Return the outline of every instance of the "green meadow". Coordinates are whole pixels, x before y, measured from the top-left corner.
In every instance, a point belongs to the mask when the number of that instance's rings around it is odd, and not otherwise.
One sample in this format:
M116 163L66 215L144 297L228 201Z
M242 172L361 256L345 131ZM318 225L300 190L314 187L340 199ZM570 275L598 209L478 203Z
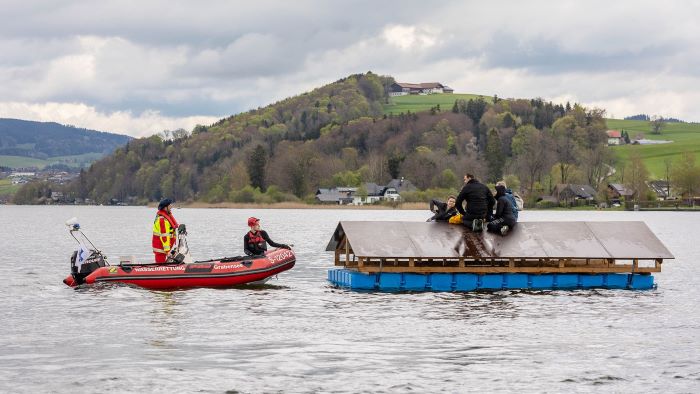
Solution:
M441 111L451 111L455 101L459 99L467 100L472 99L482 98L489 103L493 101L493 97L473 94L432 94L428 95L410 95L391 97L389 104L384 104L384 113L388 115L391 114L397 115L401 113L414 112L429 111L431 107L434 107L439 104Z
M86 154L67 156L60 156L42 159L20 156L14 156L0 155L0 166L15 168L23 168L34 167L40 169L53 164L64 164L70 167L85 167L104 156L104 154L98 153L86 153Z
M644 162L653 179L665 179L665 161L670 160L672 163L679 160L684 152L691 152L695 155L696 163L700 164L700 123L667 123L660 135L651 135L651 127L648 121L643 121L608 119L607 123L608 129L624 130L628 132L632 140L640 133L647 139L672 141L672 143L652 145L626 145L611 148L616 152L620 165L626 162L633 153L638 153Z
M14 185L12 184L10 179L6 178L4 179L0 179L0 197L5 196L12 195L18 190L21 185Z

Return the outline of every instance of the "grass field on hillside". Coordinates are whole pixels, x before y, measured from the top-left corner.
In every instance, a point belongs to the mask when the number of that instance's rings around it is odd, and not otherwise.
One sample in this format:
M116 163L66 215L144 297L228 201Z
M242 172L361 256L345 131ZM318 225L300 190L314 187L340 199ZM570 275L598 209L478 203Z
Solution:
M18 168L35 167L40 169L45 167L48 163L44 160L34 158L19 156L12 156L0 155L0 166L8 167L13 168Z
M648 121L642 121L607 119L608 129L626 130L632 139L640 133L644 133L644 138L652 140L664 140L673 141L673 143L653 145L629 145L613 147L621 163L626 162L633 152L638 152L642 158L652 178L661 179L665 178L665 159L669 158L673 161L679 160L682 154L687 151L694 153L697 165L700 165L700 124L684 123L669 123L660 135L653 135Z
M34 167L41 169L49 165L56 164L64 164L70 167L81 167L86 166L104 156L102 153L88 153L79 155L52 157L45 160L41 159L19 156L12 156L0 155L0 166L3 166L13 168L23 168Z
M401 113L427 111L431 108L439 104L442 111L450 111L454 104L455 100L460 99L467 100L481 97L489 103L493 101L493 97L473 94L432 94L428 95L410 95L391 97L390 103L384 105L384 113L397 115Z
M12 195L18 190L21 185L12 185L11 180L6 178L7 179L0 179L0 196L5 196Z

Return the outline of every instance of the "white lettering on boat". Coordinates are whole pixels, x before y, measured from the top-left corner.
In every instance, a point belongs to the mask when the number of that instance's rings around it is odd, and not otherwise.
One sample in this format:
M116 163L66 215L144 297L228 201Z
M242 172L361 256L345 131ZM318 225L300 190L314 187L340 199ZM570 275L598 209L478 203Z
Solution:
M269 256L269 259L273 262L277 263L288 259L289 258L293 256L292 252L288 250L284 250L283 252L276 254L272 256Z
M164 266L160 267L138 267L133 269L134 272L164 272L181 271L185 270L183 266Z
M214 270L223 270L239 268L243 267L243 265L239 263L235 263L237 264L217 264L214 266Z

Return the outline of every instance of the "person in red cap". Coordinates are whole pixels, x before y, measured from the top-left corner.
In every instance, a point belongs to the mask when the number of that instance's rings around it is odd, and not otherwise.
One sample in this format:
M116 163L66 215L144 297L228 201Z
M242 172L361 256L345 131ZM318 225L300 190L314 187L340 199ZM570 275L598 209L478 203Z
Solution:
M267 244L273 247L288 249L291 249L287 244L279 244L271 240L266 231L260 229L259 218L251 217L248 220L248 226L250 227L250 231L245 234L244 239L244 250L246 254L251 256L260 255L264 255L267 249Z

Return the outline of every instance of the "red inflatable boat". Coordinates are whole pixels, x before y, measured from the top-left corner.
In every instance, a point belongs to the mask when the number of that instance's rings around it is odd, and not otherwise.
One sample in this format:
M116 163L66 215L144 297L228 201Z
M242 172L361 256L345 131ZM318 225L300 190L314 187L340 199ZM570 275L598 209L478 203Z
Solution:
M152 264L105 265L96 269L82 280L84 284L106 283L115 282L131 284L150 289L167 289L201 287L227 287L250 283L260 283L281 272L291 269L295 264L295 256L292 250L282 249L277 249L267 252L265 256L238 257L190 263ZM74 275L70 275L64 279L64 283L70 286L77 285Z
M239 256L192 262L186 240L186 232L183 224L178 230L176 252L164 264L128 264L110 265L104 256L82 232L75 218L66 223L70 230L70 234L79 242L79 248L71 256L71 273L63 281L67 286L92 285L98 283L122 283L135 285L150 289L175 289L199 287L229 287L249 283L260 284L277 274L292 268L296 261L294 252L290 249L275 249L258 256Z

